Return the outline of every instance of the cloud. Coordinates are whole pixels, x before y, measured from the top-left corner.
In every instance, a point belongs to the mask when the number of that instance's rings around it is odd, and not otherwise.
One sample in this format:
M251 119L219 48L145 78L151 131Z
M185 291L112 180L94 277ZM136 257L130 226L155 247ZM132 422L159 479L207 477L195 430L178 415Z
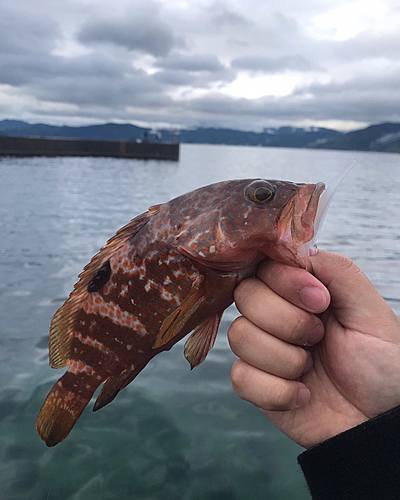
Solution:
M212 23L220 27L224 25L232 26L238 28L245 28L250 27L254 24L247 17L230 8L223 5L219 2L216 2L210 6L210 10L212 13L211 17Z
M378 59L394 60L400 61L400 52L398 48L400 45L400 35L398 30L381 33L377 33L373 31L363 31L352 38L340 43L336 44L336 53L338 57L343 60Z
M224 69L224 67L215 55L211 54L174 54L159 60L154 65L163 68L177 70L183 70L191 72L199 72L203 71L214 72L218 72Z
M344 30L337 0L284 0L279 4L254 0L245 3L234 0L72 0L21 0L0 3L0 31L2 36L0 51L0 118L25 118L46 117L67 123L82 121L139 120L144 124L161 123L176 125L221 125L259 129L270 124L295 124L306 120L310 123L333 120L352 122L400 121L400 34L400 11L396 0L385 0L384 6L374 10L366 0L358 0L361 12L353 26L348 18Z
M252 55L247 56L243 56L232 60L231 64L233 68L257 72L273 73L281 71L293 70L302 71L309 71L313 68L310 62L300 55L287 56L283 56L279 58L273 58L264 56Z
M78 33L77 37L80 42L88 45L95 44L103 44L107 43L126 48L131 51L136 51L155 56L166 56L176 46L184 46L183 41L174 35L172 28L162 20L158 7L152 1L147 2L138 2L133 9L128 9L120 14L103 16L91 18L86 21Z

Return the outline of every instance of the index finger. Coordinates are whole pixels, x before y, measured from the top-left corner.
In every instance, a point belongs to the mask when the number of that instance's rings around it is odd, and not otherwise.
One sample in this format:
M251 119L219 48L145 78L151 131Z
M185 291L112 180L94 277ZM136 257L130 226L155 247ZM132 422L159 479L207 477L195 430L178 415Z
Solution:
M307 271L303 269L293 267L267 259L260 264L258 269L257 276L271 289L280 296L295 305L309 312L316 313L320 313L326 310L330 302L330 295L326 287L316 278Z

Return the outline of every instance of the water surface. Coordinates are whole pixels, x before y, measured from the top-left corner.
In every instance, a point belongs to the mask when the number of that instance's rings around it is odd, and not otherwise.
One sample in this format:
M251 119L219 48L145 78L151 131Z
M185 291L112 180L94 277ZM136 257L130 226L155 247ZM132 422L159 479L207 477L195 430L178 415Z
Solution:
M63 371L48 368L47 346L49 322L55 311L67 297L81 269L116 230L148 207L205 184L229 178L258 177L289 179L295 181L329 181L353 157L359 162L336 194L319 241L319 247L348 254L360 265L396 312L400 315L400 155L386 154L192 145L182 145L180 163L91 158L0 158L0 482L2 499L62 500L119 499L245 500L252 498L305 500L309 497L295 458L303 450L278 431L259 410L235 396L230 383L230 368L235 358L229 349L226 337L227 328L237 313L232 306L225 314L215 346L202 366L190 372L181 342L172 351L157 356L130 386L121 393L112 404L94 414L89 406L66 441L51 450L36 435L35 419L46 394Z

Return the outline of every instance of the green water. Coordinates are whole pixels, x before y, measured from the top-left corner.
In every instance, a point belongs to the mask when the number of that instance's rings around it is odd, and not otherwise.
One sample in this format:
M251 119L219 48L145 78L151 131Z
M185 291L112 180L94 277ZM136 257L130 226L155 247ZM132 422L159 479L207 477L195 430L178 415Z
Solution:
M399 220L400 156L375 154L211 146L183 146L180 163L134 161L86 158L64 158L0 159L0 498L8 500L175 499L245 500L250 499L307 500L309 496L295 457L303 450L277 430L260 411L235 396L230 383L230 368L235 358L228 346L225 332L237 314L233 306L225 314L215 346L204 363L191 372L183 354L183 343L156 357L131 385L120 393L113 403L94 414L90 404L67 439L55 448L48 449L35 432L35 419L45 396L62 371L48 368L47 337L51 317L69 294L78 274L91 257L118 228L149 206L205 184L227 178L260 176L305 181L329 180L354 156L361 166L351 173L332 206L320 244L325 248L350 254L367 273L395 310L400 313L400 280L398 271L400 258L400 224Z

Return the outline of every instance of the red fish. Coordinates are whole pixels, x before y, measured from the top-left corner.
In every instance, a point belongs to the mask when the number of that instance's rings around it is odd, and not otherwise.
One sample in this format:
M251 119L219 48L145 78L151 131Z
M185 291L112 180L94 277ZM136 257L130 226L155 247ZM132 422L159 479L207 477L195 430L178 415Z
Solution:
M131 382L155 355L168 349L193 330L185 345L184 353L192 368L200 364L214 344L223 312L233 301L233 291L240 281L255 274L257 264L266 257L296 266L306 267L308 258L301 251L302 245L313 237L313 224L320 195L325 188L323 184L298 184L284 181L257 179L247 179L220 182L180 196L167 203L151 207L117 232L84 269L67 301L56 313L51 323L49 348L50 366L56 368L69 367L66 373L57 381L44 402L37 420L37 431L48 446L53 446L66 438L99 385L104 384L94 406L95 411L111 402L119 392Z

